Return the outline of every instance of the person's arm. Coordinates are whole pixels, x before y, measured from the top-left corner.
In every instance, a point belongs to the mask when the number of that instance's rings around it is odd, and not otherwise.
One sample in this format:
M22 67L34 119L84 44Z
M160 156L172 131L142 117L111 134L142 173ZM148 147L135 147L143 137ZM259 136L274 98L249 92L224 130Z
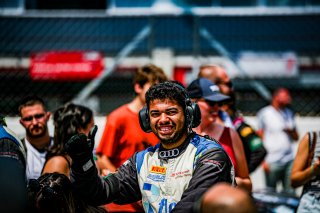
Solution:
M103 178L99 176L93 157L92 151L94 146L94 137L97 127L95 126L91 131L88 138L83 134L78 134L74 136L66 143L65 148L66 151L70 156L72 160L71 171L71 180L75 194L88 203L94 205L102 205L114 201L122 204L135 202L142 198L140 193L137 178L137 173L135 167L135 158L130 158L127 163L121 166L118 172L109 175Z
M308 156L310 152L309 151L309 137L308 133L306 134L305 134L300 143L298 149L293 165L292 169L291 178L291 183L292 187L298 187L303 185L306 183L313 177L320 174L320 163L319 159L312 165L307 167Z
M299 138L298 132L297 132L296 128L292 128L294 129L284 129L284 130L289 136L292 140L297 141Z
M265 126L264 122L263 113L264 112L260 111L257 114L258 126L258 130L256 132L259 137L263 140L264 140L265 131L264 130ZM264 159L261 164L264 171L264 172L268 174L270 170L269 165Z
M117 123L117 117L112 113L111 113L106 121L105 127L99 144L96 151L97 157L98 158L97 163L99 167L101 175L105 175L111 172L115 172L117 168L116 167L111 161L108 156L113 156L118 143L118 139L117 134L119 135L121 133L117 133L119 125Z
M97 165L100 170L100 173L103 177L103 175L107 175L111 172L115 172L117 168L114 165L107 156L102 154L103 155L97 155Z
M288 123L291 123L288 127L284 129L284 130L292 140L297 141L299 139L299 135L297 131L296 126L294 115L294 114L291 110L287 109L285 111L288 116L289 116L288 121L291 121Z
M267 173L269 173L270 170L269 165L265 160L261 163L263 170ZM264 130L261 128L256 131L258 136L263 139L264 137Z
M57 172L65 175L68 177L70 177L70 171L69 164L66 158L62 156L54 156L47 160L47 161L44 166L41 174Z
M263 112L261 111L259 111L256 116L257 117L258 129L256 132L258 136L262 139L264 138L264 128L265 126L263 116Z
M95 167L85 172L78 167L73 164L71 172L71 178L73 186L75 193L88 203L92 205L101 205L106 204L112 202L119 204L126 204L135 202L141 200L141 194L138 183L134 157L131 157L127 162L127 163L121 166L116 173L111 173L104 177L99 176Z
M251 192L252 188L252 185L251 180L249 174L247 163L244 152L244 149L240 138L237 132L229 127L230 132L230 136L232 140L232 144L234 152L235 160L237 165L235 169L236 180L238 187L239 187L246 190L246 191Z
M234 179L233 175L231 173L232 167L233 167L230 159L227 155L222 149L215 148L208 151L201 156L197 162L193 175L191 179L188 187L182 195L181 199L173 209L172 213L177 212L184 212L182 213L192 212L194 203L213 185L219 182L224 182L233 183Z

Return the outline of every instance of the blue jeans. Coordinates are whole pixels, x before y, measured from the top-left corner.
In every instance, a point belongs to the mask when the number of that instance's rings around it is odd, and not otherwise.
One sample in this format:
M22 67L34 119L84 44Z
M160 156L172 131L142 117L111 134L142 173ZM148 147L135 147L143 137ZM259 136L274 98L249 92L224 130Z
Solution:
M281 181L283 189L283 192L294 195L295 194L295 190L291 187L290 179L292 166L293 161L291 161L285 164L277 163L270 163L269 166L269 173L267 173L265 172L266 183L267 187L272 189L275 191L276 191L276 187L278 182Z
M309 192L303 194L301 198L300 203L298 208L297 213L305 213L320 212L320 195L316 196L313 194Z

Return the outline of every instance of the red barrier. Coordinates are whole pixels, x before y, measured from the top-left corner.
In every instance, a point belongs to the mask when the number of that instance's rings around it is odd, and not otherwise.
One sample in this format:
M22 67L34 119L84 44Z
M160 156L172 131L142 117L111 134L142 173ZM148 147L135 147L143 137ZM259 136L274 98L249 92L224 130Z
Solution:
M103 56L100 52L92 51L49 51L47 52L43 52L32 54L31 57L30 75L33 80L47 80L70 81L76 81L87 80L92 79L96 77L101 73L104 68Z

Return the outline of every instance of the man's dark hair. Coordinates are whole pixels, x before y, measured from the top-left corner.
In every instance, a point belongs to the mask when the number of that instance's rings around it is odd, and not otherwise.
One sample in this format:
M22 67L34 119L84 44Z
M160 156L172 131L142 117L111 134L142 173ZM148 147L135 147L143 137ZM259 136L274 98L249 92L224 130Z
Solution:
M186 91L183 86L173 81L168 81L157 84L156 84L149 88L149 89L146 94L146 102L149 109L149 103L155 100L164 100L166 99L173 100L177 101L180 106L185 110L186 108L186 100L188 96L187 92Z
M43 106L44 110L46 110L46 107L43 99L38 96L34 95L32 96L28 96L22 99L20 103L19 104L18 110L19 116L21 116L21 112L22 108L29 106L32 106L36 104L39 104Z

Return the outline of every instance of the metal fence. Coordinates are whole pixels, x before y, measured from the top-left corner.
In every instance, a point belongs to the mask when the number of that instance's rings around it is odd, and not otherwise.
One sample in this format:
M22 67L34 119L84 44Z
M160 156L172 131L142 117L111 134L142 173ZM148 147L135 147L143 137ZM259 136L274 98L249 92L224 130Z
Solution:
M235 60L242 51L265 52L282 52L291 51L298 55L298 74L290 77L272 76L264 77L238 76L233 79L239 108L245 115L254 115L260 108L268 103L257 87L253 86L252 81L256 82L269 92L280 86L289 88L293 97L293 109L302 116L320 116L320 63L318 58L320 54L320 13L312 11L303 13L249 14L242 13L236 14L199 14L165 15L136 14L119 16L100 13L76 13L72 14L64 13L32 13L20 15L0 15L0 81L1 113L9 115L17 115L17 107L20 100L27 95L36 94L43 97L48 104L49 110L53 110L65 102L73 100L93 80L85 80L59 81L51 79L41 80L35 80L30 77L30 57L35 52L64 50L99 51L112 62L106 60L105 69L107 73L82 102L93 107L98 114L107 114L115 108L131 100L134 96L132 81L133 72L139 65L152 61L153 50L157 48L169 48L173 53L173 57L188 56L192 57L192 63L188 63L192 77L196 76L196 65L200 64L198 58L203 57L218 56L230 61ZM149 30L144 36L136 37L146 26ZM127 64L123 62L129 57L133 62ZM203 30L209 33L209 38L202 34Z

